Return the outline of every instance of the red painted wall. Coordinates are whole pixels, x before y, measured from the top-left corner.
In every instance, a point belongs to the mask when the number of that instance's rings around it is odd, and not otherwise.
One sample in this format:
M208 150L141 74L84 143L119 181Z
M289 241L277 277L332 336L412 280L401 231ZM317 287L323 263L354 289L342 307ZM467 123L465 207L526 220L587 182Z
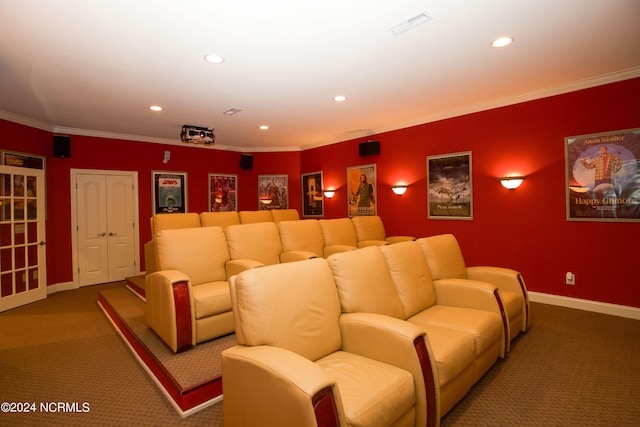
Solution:
M366 138L298 152L254 153L253 170L247 171L239 169L240 153L199 148L78 136L72 136L72 155L70 159L53 158L52 133L0 120L0 148L46 156L47 168L47 280L49 285L72 281L70 214L70 169L138 170L141 258L143 263L142 246L150 238L149 219L151 212L151 170L188 171L188 210L195 212L207 211L207 178L209 173L236 173L239 178L239 210L257 210L257 177L261 174L289 174L289 206L301 209L300 173L323 171L325 186L339 189L334 199L325 201L325 218L346 217L347 205L345 191L346 167L372 163L377 165L379 211L389 234L411 234L417 237L452 232L458 237L468 265L498 265L518 269L524 274L529 290L619 304L640 307L640 280L636 274L640 258L637 247L640 234L640 223L607 223L567 222L565 218L564 137L568 136L640 127L637 102L640 97L640 78L376 135L381 144L381 155L360 157L357 145ZM461 152L472 151L474 212L474 221L428 220L426 206L426 156ZM496 178L510 173L522 173L528 177L520 189L510 192L501 187ZM406 195L397 198L390 190L390 185L401 180L411 184ZM576 286L564 285L565 271L576 272ZM164 150L172 151L168 165L162 163Z
M564 137L569 136L640 127L640 110L637 105L640 94L640 78L403 129L329 146L304 151L302 157L302 173L323 170L325 186L338 188L335 198L325 201L326 217L346 216L346 167L373 163L377 165L378 190L378 208L388 234L410 234L418 237L452 232L458 238L468 265L493 265L515 268L523 273L529 290L598 301L640 307L640 278L637 273L640 262L640 223L599 223L566 221L565 194ZM472 151L472 160L474 221L427 219L426 182L426 156ZM359 157L357 143L371 139L380 140L381 155ZM509 174L526 175L526 180L518 190L508 192L496 179ZM407 194L399 198L391 192L390 185L402 180L410 184ZM576 274L576 286L565 285L565 274L569 270Z

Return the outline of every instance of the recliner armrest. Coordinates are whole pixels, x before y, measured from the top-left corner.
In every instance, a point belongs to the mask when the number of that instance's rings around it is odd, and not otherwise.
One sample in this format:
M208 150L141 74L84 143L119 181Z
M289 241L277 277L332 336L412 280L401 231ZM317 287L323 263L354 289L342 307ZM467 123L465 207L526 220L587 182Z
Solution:
M300 250L298 251L287 251L280 254L280 262L283 263L289 262L300 261L309 259L318 258L318 256L316 253L309 251L304 251Z
M438 425L440 420L439 407L439 391L437 375L437 370L428 339L424 330L418 326L403 320L379 314L367 313L343 313L340 317L340 324L343 350L398 367L412 373L416 390L416 425ZM420 406L419 402L426 402Z
M470 308L483 310L500 313L500 308L497 300L495 294L497 287L491 284L484 282L466 279L442 279L433 281L436 304L441 305Z
M415 241L417 237L411 236L386 236L386 241L392 244L407 241Z
M371 246L381 246L385 245L390 244L388 241L384 240L364 240L362 241L358 241L357 245L359 249L360 248Z
M195 309L193 300L191 296L191 283L188 275L176 270L163 270L145 276L146 312L147 322L160 338L175 352L180 352L196 344Z
M253 268L259 267L263 267L264 265L262 262L254 260L246 259L236 259L228 261L225 265L226 275L227 279L244 271Z
M324 390L328 388L335 392L336 383L319 365L297 354L282 348L267 346L234 346L222 352L223 387L225 396L224 415L226 425L269 425L276 420L283 425L318 425L314 411L314 398ZM247 411L239 402L248 401L252 401L252 411ZM341 407L336 409L340 415L340 419L344 420ZM286 411L282 407L282 401L287 401ZM225 381L226 378L233 378L233 381Z
M473 280L487 282L495 285L500 289L507 291L514 292L519 294L522 293L525 299L528 300L528 293L523 280L519 279L521 276L519 272L512 269L500 267L484 266L466 267L467 278Z

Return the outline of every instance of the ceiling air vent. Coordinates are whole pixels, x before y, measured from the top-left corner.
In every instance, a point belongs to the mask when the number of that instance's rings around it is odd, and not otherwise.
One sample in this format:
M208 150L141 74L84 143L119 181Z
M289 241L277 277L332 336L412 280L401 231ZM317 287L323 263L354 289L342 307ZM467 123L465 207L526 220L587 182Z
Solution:
M387 30L396 36L401 34L419 25L432 20L435 18L424 12L395 25Z

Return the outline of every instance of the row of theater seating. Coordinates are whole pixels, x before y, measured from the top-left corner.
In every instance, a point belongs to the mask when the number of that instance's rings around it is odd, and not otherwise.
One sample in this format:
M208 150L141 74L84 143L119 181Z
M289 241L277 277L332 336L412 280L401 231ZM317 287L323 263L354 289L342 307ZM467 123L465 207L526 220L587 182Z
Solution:
M383 244L415 239L410 236L386 236L382 220L377 216L366 216L368 217L343 218L339 220L308 220L304 223L288 225L285 237L281 243L285 251L306 250L313 252L318 256L325 257L332 253L363 246ZM230 212L207 212L199 213L159 214L151 218L151 228L152 240L146 243L144 248L146 273L149 274L157 270L157 258L155 248L155 235L162 230L216 226L224 228L232 225L260 223L269 222L278 223L300 219L298 212L294 208L284 210L270 210Z
M390 245L369 247L334 254L326 259L319 258L247 270L229 279L237 345L222 352L222 369L225 425L394 425L435 425L503 355L507 343L503 299L497 285L463 278L434 280L432 271L448 269L445 259L435 260L431 257L434 236Z

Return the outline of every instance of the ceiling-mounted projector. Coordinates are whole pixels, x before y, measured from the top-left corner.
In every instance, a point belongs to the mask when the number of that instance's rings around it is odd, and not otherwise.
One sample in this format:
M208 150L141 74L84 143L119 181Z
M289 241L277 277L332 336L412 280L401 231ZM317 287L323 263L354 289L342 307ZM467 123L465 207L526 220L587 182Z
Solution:
M214 144L215 138L214 129L212 128L201 127L188 125L183 125L181 133L181 138L182 142L187 143L201 143L207 145Z

